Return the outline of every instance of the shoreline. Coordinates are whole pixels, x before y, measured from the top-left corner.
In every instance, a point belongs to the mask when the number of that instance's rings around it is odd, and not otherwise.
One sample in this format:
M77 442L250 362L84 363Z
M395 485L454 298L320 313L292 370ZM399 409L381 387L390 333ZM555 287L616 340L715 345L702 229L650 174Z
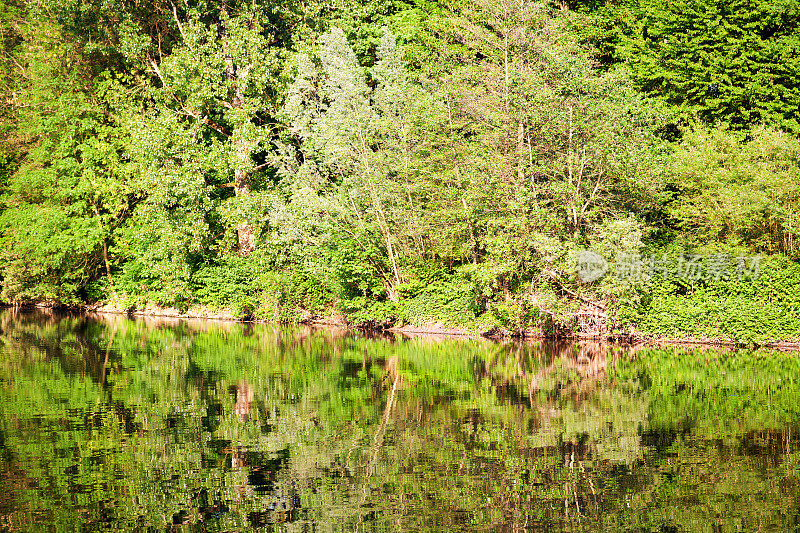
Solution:
M342 317L331 316L316 318L311 317L298 323L314 327L327 327L342 328L352 331L393 333L409 336L430 336L469 339L485 339L497 341L512 340L525 341L560 340L576 342L598 342L640 346L644 345L657 346L661 345L695 347L762 348L784 351L800 351L800 341L781 340L762 344L737 342L729 339L713 338L649 336L642 334L611 334L602 336L594 335L548 336L535 331L530 331L519 333L496 330L481 331L455 327L447 327L437 322L423 325L395 325L388 327L353 326L346 323ZM46 304L12 305L0 305L0 309L29 309L63 311L102 315L124 315L130 317L146 317L185 320L202 320L248 324L264 324L275 323L268 320L238 318L226 311L213 310L202 306L192 307L183 312L175 308L165 308L149 305L142 309L123 309L107 304L73 306L60 304Z

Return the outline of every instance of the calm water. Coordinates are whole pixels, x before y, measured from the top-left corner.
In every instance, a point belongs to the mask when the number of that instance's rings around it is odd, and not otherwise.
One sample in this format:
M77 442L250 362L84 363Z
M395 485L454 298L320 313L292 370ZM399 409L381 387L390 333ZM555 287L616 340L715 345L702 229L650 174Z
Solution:
M628 350L596 344L500 344L481 340L377 338L337 331L210 323L90 318L4 311L0 323L0 529L14 531L142 530L165 531L525 531L785 531L800 528L800 356L792 353L661 348Z

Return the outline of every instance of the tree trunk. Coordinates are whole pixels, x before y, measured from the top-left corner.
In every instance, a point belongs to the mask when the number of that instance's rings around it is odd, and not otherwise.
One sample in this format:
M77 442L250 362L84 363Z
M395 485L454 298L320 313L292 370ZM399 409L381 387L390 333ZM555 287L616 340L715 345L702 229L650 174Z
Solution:
M238 125L233 127L231 134L236 158L234 169L234 190L237 197L241 197L250 194L251 188L250 174L252 165L249 142L243 137L242 126ZM228 80L235 81L232 98L230 104L230 109L237 109L243 105L244 97L244 87L250 66L235 65L233 59L227 52L229 44L227 35L222 32L223 48L226 52L225 62L226 66L226 76ZM255 250L255 236L252 224L247 219L238 224L237 228L239 253L243 256L247 256ZM223 6L222 11L226 11Z
M238 246L239 252L242 256L246 256L253 252L255 248L255 237L253 227L250 222L245 220L239 223L237 227L238 239ZM250 193L250 178L248 173L240 169L235 169L235 179L234 188L237 196L246 195Z

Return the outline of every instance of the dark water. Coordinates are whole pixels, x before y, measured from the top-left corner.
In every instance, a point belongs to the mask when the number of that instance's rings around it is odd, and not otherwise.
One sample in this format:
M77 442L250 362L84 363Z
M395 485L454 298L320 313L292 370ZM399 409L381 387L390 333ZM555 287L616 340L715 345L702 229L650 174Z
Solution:
M625 349L597 344L499 344L481 340L373 338L338 331L227 324L86 318L5 311L0 318L0 531L49 531L457 531L791 531L800 523L800 357L793 353L662 348Z

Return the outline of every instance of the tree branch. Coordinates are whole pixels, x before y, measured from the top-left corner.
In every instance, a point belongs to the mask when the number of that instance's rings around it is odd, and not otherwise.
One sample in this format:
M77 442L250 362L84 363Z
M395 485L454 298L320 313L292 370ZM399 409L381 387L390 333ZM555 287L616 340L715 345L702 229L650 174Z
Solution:
M157 76L160 80L162 84L162 87L166 87L166 84L163 77L161 72L157 64L154 59L153 61L151 58L150 63L154 70Z
M554 272L550 270L544 270L550 277L563 291L580 300L587 304L594 306L604 311L606 310L606 307L603 305L588 299L569 289L562 284L558 278L558 275Z
M181 22L180 22L177 14L177 10L175 5L174 2L170 2L172 6L172 10L173 16L178 28L180 34L182 39L186 42L186 39Z
M232 134L223 127L212 120L210 118L207 114L202 120L202 122L211 128L220 133L229 137Z

